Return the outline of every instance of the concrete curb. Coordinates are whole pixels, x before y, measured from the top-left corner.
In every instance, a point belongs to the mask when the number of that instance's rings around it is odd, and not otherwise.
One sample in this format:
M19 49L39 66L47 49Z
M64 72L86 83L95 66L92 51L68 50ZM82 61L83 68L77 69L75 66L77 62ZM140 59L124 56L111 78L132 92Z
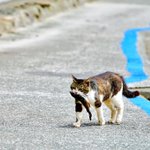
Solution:
M15 32L16 29L20 27L25 27L32 24L32 23L37 22L43 21L45 19L57 13L65 10L70 8L74 8L86 2L95 1L93 0L25 0L21 1L17 0L14 2L10 2L4 3L0 5L0 35L11 32Z

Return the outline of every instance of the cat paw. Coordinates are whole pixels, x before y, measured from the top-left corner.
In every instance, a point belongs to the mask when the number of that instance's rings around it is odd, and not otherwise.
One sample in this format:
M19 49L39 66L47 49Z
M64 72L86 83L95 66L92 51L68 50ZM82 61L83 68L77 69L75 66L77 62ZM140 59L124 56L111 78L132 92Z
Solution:
M101 121L103 122L99 121L98 123L100 126L105 125L105 121Z
M115 121L117 122L114 124L119 125L123 122L119 121Z
M80 123L76 122L72 124L74 125L73 126L77 128L78 128L82 125Z
M106 123L110 124L116 124L116 122L111 120Z
M121 123L121 121L117 122L119 121L108 121L107 123L109 124L120 125Z

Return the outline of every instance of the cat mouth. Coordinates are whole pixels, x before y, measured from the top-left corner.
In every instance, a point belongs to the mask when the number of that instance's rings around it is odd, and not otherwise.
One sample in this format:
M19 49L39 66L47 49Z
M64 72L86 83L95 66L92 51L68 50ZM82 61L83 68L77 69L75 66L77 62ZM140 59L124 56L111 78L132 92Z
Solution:
M75 95L73 96L77 95L80 96L85 99L87 100L87 95L77 89L73 89L70 91L71 95Z
M77 89L73 89L69 92L76 94L78 93L78 90Z
M77 95L82 95L83 93L77 89L72 89L70 92Z

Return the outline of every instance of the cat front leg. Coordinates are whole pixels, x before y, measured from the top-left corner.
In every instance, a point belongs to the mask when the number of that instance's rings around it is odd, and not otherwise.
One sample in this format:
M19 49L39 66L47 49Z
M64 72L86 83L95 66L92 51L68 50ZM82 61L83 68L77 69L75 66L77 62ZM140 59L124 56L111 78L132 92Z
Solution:
M102 103L103 99L103 95L100 95L99 98L97 93L96 92L95 99L95 107L97 115L98 121L98 122L100 125L104 125L105 123L105 121L103 113Z
M83 110L81 102L77 101L76 102L75 110L76 112L76 122L72 124L76 127L79 128L81 126L83 114L82 113L82 108Z
M105 125L105 121L103 113L103 110L102 105L101 107L97 107L95 108L96 110L98 121L99 124L101 125Z

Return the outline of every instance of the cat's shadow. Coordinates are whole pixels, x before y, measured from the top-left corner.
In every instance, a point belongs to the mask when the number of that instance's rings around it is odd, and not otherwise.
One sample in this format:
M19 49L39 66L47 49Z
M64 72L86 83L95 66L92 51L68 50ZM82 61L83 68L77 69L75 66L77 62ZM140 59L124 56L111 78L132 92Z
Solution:
M91 122L89 123L84 123L80 126L85 128L87 127L98 126L101 126L97 123ZM72 124L68 124L66 125L60 125L59 128L77 128ZM106 121L106 125L113 125L111 124L107 122Z

